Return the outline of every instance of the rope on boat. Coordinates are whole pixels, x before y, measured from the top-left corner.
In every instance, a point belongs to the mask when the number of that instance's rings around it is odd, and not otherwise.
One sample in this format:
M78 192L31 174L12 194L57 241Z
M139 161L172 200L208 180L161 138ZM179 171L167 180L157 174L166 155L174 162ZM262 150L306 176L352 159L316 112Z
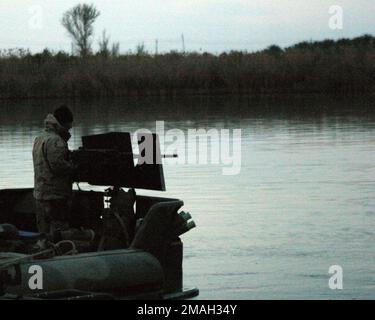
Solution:
M53 247L49 249L44 250L34 254L24 256L10 260L5 261L5 263L0 263L0 271L3 271L15 265L24 261L42 256L46 254L53 253L59 253L58 256L74 255L78 253L76 246L74 242L70 240L64 240L52 245ZM72 245L72 249L71 250L64 253L61 252L61 250L60 246L65 243L68 243Z

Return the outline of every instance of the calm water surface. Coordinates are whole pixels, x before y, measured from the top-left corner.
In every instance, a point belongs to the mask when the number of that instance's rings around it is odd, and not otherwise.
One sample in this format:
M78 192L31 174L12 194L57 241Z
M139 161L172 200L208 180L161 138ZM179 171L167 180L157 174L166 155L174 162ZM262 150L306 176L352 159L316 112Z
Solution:
M165 165L167 191L164 195L184 199L186 210L191 212L199 227L183 236L185 247L184 271L186 284L200 287L202 299L228 299L285 298L330 299L375 298L375 118L374 105L370 98L340 99L313 97L251 99L235 97L219 97L213 98L191 97L172 101L156 99L126 99L86 103L70 103L76 115L76 125L70 145L71 149L80 147L80 136L111 131L134 131L140 128L154 129L156 120L166 120L166 129L178 128L186 132L190 128L242 129L242 166L240 174L235 176L223 176L221 165ZM32 187L33 181L31 151L33 140L41 131L43 119L48 111L56 107L57 101L5 102L0 103L0 188ZM341 265L344 271L344 290L334 292L328 288L328 270L331 265Z

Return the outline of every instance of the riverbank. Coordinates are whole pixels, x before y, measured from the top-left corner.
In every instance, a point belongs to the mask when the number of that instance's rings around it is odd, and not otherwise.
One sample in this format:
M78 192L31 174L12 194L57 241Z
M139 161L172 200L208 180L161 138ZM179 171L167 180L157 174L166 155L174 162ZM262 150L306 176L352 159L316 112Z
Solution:
M111 57L104 57L99 54L82 59L63 52L53 53L46 49L41 54L34 54L21 50L0 51L0 99L70 98L88 98L134 96L216 95L221 94L276 94L315 93L344 95L375 92L375 38L371 36L363 36L353 39L329 40L317 42L303 42L287 48L272 46L264 50L252 53L233 51L217 55L206 53L182 53L174 52L152 55L144 51Z

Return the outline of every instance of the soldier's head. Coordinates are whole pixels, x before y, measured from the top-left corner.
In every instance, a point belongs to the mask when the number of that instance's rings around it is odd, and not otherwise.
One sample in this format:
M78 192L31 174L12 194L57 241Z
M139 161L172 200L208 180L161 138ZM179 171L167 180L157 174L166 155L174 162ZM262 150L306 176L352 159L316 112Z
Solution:
M69 130L72 128L73 124L73 119L74 121L73 115L71 111L67 106L63 105L62 105L54 111L53 115L62 126L68 130Z

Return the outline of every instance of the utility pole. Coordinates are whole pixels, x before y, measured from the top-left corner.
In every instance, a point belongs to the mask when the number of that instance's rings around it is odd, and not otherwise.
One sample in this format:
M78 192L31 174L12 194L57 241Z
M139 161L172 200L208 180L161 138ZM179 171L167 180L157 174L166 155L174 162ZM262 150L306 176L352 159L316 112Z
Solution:
M185 40L184 35L183 33L181 37L182 41L182 52L185 53Z
M155 42L155 55L158 55L158 39L156 39Z

